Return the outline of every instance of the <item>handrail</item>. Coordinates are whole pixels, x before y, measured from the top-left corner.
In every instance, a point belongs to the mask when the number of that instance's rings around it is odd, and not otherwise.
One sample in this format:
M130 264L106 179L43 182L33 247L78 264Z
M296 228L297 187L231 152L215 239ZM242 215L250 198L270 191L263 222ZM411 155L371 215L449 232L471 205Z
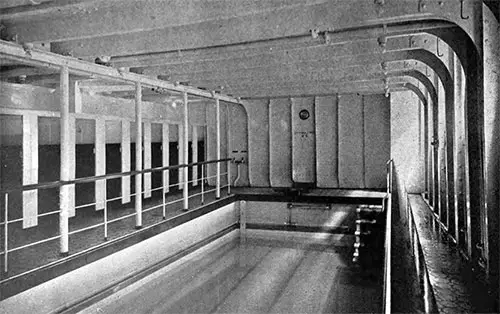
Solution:
M187 164L182 164L170 166L158 167L146 169L138 171L137 170L133 171L118 173L107 174L103 175L78 178L68 181L56 181L33 184L25 185L21 187L17 187L1 189L0 192L1 194L10 193L18 191L25 191L37 189L45 189L58 187L66 185L75 184L94 182L99 180L108 179L113 179L134 175L149 173L160 171L171 170L187 167L191 167L195 166L215 163L234 160L231 158L225 158L223 159L206 161Z
M384 271L384 277L383 300L383 313L391 313L391 269L392 251L391 249L392 243L391 239L392 235L392 208L393 186L393 161L392 159L387 162L387 182L386 209L386 220L385 237L385 241L384 248L385 246Z

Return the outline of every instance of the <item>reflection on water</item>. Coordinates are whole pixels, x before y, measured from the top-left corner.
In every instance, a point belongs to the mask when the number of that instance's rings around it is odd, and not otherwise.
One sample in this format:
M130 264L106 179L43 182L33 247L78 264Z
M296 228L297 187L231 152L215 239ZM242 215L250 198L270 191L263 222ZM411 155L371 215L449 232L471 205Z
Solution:
M248 231L247 237L240 238L237 231L194 253L107 298L84 311L84 313L287 313L380 312L382 291L381 271L369 271L351 263L352 247L347 240L339 241L341 235L322 235L293 232L259 231ZM333 215L331 219L342 219Z

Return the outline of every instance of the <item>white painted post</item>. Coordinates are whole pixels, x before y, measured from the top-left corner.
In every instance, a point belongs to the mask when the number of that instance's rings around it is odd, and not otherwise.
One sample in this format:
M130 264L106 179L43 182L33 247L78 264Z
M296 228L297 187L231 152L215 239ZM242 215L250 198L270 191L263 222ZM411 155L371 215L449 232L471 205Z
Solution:
M215 98L216 104L216 160L220 160L221 158L221 152L220 148L221 144L220 123L220 105L219 98L217 97ZM221 166L220 162L216 162L216 199L220 199L221 172Z
M169 142L170 144L169 137L169 125L166 121L162 125L162 166L164 167L169 166ZM169 192L169 170L164 170L163 173L163 192L164 194Z
M106 154L105 150L106 134L105 120L102 118L97 118L95 121L95 175L98 176L106 174ZM106 197L106 179L95 181L95 192L96 210L100 210L104 209L105 205Z
M136 144L135 148L136 154L136 171L142 171L142 105L142 87L140 82L136 82L135 88L136 129ZM136 174L135 179L135 201L136 223L136 228L142 228L142 174Z
M152 165L151 146L151 122L143 122L144 130L143 138L144 154L144 169L150 169ZM152 177L151 173L144 173L144 198L150 198L152 194L151 190L152 186Z
M33 114L28 113L23 115L23 141L22 139L23 147L23 185L34 184L38 183L38 116ZM23 201L23 228L29 228L38 225L38 190L35 190L22 191Z
M193 124L192 131L192 162L197 164L198 160L198 126L194 125ZM192 172L192 185L197 187L198 183L198 166L194 166Z
M188 118L188 95L186 91L183 93L184 113L183 129L184 129L183 136L184 134L183 141L184 144L183 149L183 156L184 158L183 163L187 165L189 162L188 148L189 140L189 136L188 129L189 131ZM184 187L183 194L183 209L188 210L189 197L188 194L188 167L183 167L183 183Z
M71 179L71 163L70 156L71 142L69 128L70 130L69 101L69 71L67 66L62 66L60 74L60 137L61 153L60 176L60 181L67 181ZM68 221L69 217L70 185L64 185L60 187L60 211L59 215L60 249L60 255L66 255L69 253L69 225Z
M129 172L131 168L131 158L130 143L131 139L130 130L130 122L126 120L122 120L121 124L122 128L121 137L121 172ZM131 201L130 176L123 176L121 179L121 192L122 198L121 200L122 204L128 203Z
M176 124L176 125L178 132L178 144L177 148L178 152L178 165L183 164L184 158L184 129L180 124ZM178 189L182 190L184 189L183 178L183 169L179 168L177 172L178 172Z
M69 127L67 131L67 142L68 149L69 171L69 180L74 180L76 177L76 121L74 116L70 114L69 121ZM76 214L75 184L69 184L66 189L67 189L68 197L68 217L70 218L75 216Z
M202 169L201 184L201 203L203 206L204 202L204 179L205 181L204 175L205 171L204 170L205 166L206 165L202 164L201 169Z

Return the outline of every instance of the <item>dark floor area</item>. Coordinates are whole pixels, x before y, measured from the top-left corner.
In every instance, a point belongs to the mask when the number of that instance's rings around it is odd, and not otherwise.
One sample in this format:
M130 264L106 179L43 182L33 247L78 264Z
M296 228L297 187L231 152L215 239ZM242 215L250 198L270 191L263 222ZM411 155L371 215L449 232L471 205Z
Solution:
M463 259L454 243L450 241L446 234L439 225L434 214L420 194L409 194L409 201L412 209L430 280L435 297L439 313L490 313L494 307L493 300L488 294L488 290L486 286L479 283L471 271L470 265Z
M16 250L8 254L8 272L1 271L1 281L61 259L59 252L59 214L55 214L39 217L38 226L26 229L22 229L22 221L9 224L8 229L8 250ZM69 254L73 255L95 246L104 244L136 231L134 201L133 196L131 202L123 205L119 204L109 206L107 215L108 225L108 238L104 239L104 210L95 211L95 206L89 206L77 209L75 217L70 218ZM166 194L165 219L163 215L163 210L161 193L155 197L143 200L143 228L153 225L183 213L182 206L182 190L174 190ZM193 209L201 206L201 195L191 196L201 192L200 186L194 188L190 187L189 209ZM215 201L215 192L213 187L205 187L204 200L205 204ZM32 243L50 238L54 238L46 242L18 250L15 249ZM1 269L4 270L4 255L2 252L0 264ZM51 198L46 198L46 202L50 204L55 201ZM227 195L227 188L221 191L221 196ZM111 220L126 216L130 217L115 221ZM4 229L2 225L0 233L4 234ZM4 250L2 242L0 251ZM87 230L75 232L87 228Z

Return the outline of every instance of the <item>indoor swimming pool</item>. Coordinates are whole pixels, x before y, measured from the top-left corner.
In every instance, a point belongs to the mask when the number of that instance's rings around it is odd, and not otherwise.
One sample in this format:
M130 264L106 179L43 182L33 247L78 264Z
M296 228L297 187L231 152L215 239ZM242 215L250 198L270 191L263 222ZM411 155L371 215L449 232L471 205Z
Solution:
M236 230L142 279L83 310L81 313L340 313L354 312L361 313L382 311L382 288L383 282L381 269L364 268L352 262L354 236L317 233L248 230L245 237L239 235L240 231Z

